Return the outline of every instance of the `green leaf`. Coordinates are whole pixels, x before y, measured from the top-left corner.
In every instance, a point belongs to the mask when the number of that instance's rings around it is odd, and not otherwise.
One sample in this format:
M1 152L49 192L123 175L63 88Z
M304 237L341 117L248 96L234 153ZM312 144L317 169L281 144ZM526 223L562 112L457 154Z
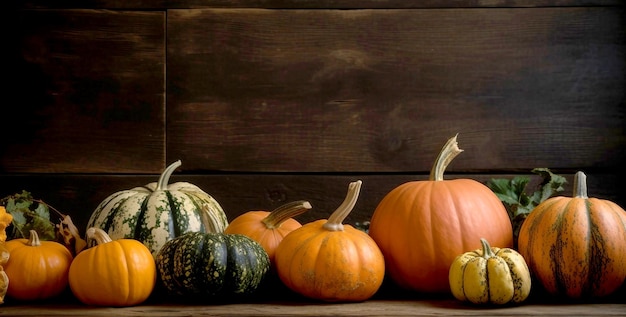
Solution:
M545 168L536 168L531 171L541 176L543 180L541 184L541 196L538 201L541 202L551 197L556 193L564 190L563 185L567 183L567 180L563 177L559 175L553 174L549 169Z
M30 192L24 191L2 198L0 204L5 206L7 212L14 216L10 228L7 228L7 239L28 238L30 234L30 230L35 230L39 235L40 239L48 241L56 239L56 228L50 217L50 213L48 205L33 198Z
M539 204L557 193L564 190L563 185L568 182L564 177L554 174L547 168L534 168L532 172L539 175L542 179L542 181L537 189L530 194L527 193L527 188L530 178L522 176L516 176L511 179L491 179L486 184L504 204L509 215L513 228L515 245L517 245L517 239L520 227L528 215Z

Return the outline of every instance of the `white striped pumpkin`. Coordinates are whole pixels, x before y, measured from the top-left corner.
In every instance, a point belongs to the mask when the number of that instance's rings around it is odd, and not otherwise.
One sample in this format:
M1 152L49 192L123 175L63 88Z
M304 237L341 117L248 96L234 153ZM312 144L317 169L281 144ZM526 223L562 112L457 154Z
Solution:
M178 182L168 185L169 179L175 169L181 165L180 159L167 167L161 175L158 182L153 182L143 186L117 192L104 199L94 211L89 219L87 228L95 227L104 230L113 239L132 238L140 241L149 248L154 257L167 241L188 232L209 232L222 233L228 224L227 218L221 206L214 198L194 184L186 182Z

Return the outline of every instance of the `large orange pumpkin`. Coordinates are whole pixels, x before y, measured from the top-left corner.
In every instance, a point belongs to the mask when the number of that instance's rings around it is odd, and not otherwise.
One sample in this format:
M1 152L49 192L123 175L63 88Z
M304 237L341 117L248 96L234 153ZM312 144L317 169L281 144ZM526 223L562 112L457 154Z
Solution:
M533 275L549 293L574 298L600 297L611 294L618 289L626 279L626 211L611 201L587 196L586 175L582 172L576 172L574 180L574 190L573 197L556 196L544 201L532 210L520 229L518 244L519 251L525 258Z
M479 239L484 238L497 247L512 247L512 226L504 205L490 189L480 182L470 179L462 179L443 180L443 172L452 159L462 152L457 143L457 135L448 140L436 159L428 180L407 182L393 189L382 199L373 214L370 223L369 233L379 246L384 255L389 276L398 285L406 289L427 293L450 293L448 274L451 265L457 255L482 247Z

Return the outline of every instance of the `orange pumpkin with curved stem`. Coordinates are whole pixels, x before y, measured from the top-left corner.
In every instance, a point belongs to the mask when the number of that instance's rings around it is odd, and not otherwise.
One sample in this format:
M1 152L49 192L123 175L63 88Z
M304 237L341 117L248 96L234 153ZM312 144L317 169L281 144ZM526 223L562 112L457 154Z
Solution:
M392 280L403 288L426 293L450 293L448 278L449 268L457 255L481 247L479 239L484 238L497 247L512 247L513 240L512 225L504 205L488 187L478 181L463 178L448 180L443 179L444 170L460 152L455 136L448 140L436 159L428 180L407 182L395 188L384 197L375 210L370 221L369 234L377 242L385 257L388 272Z
M375 294L381 285L384 277L385 267L383 255L374 241L364 232L342 222L354 207L361 187L361 180L350 184L346 199L327 220L323 219L308 223L293 231L284 238L276 250L275 259L276 270L280 278L288 288L306 297L332 302L349 302L366 300Z
M65 290L68 284L68 272L73 259L72 254L64 245L53 241L40 241L37 231L31 230L29 239L15 239L7 241L5 246L9 254L8 261L3 268L10 282L7 291L7 296L20 300L30 301L50 298L58 295Z
M626 279L626 211L612 201L588 197L585 173L577 172L575 176L573 197L558 196L547 199L533 209L520 228L518 247L520 253L524 256L533 275L549 293L572 298L604 297L618 290Z
M240 215L230 222L224 231L227 234L242 234L247 236L259 243L266 251L273 265L274 259L275 250L286 235L292 231L301 227L301 223L292 218L303 213L312 208L311 204L307 201L300 200L285 204L271 211L249 211Z

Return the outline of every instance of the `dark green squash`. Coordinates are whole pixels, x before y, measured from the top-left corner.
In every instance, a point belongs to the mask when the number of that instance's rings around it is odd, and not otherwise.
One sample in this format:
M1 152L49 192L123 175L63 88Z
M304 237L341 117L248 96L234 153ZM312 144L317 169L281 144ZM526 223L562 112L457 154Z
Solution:
M169 293L184 296L209 295L248 295L257 290L270 268L269 256L260 244L248 237L240 234L208 233L190 232L168 241L157 254L156 262L161 281Z

